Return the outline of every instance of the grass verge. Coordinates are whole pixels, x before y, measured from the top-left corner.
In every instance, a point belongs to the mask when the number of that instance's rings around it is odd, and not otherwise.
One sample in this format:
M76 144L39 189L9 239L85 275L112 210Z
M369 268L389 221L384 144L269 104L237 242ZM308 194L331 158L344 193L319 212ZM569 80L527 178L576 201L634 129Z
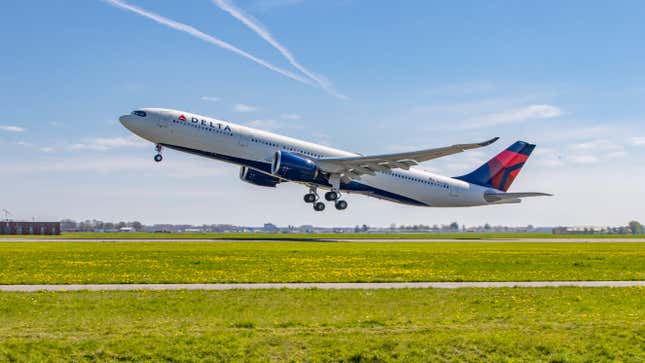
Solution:
M0 242L0 284L138 283L204 283L227 282L366 282L429 281L529 281L552 280L645 280L645 243L499 243L479 242L415 243L370 243L255 242L157 242L135 243L63 242L23 243Z
M19 361L257 361L411 362L418 361L536 361L569 362L608 361L641 362L645 359L645 290L641 288L506 288L445 290L422 289L400 290L278 290L232 291L0 293L0 361Z

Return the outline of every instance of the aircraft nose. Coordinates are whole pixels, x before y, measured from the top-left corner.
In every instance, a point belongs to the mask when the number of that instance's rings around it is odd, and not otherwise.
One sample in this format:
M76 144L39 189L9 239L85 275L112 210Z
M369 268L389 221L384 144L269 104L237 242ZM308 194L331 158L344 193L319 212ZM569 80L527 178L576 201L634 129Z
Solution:
M124 115L119 117L119 122L124 126L127 128L129 124L130 118L131 120L131 115Z

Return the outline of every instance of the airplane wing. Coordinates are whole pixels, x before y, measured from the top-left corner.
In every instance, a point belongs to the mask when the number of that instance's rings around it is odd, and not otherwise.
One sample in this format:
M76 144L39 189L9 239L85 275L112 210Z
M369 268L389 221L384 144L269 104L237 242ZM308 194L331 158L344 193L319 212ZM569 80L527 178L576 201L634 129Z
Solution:
M526 192L504 193L488 192L484 194L484 199L490 203L510 200L528 197L550 196L554 196L552 194L536 192Z
M462 144L458 144L446 147L399 153L368 156L342 157L326 158L315 159L315 163L322 171L335 174L341 174L346 177L352 179L360 179L360 176L365 174L374 175L378 170L383 172L398 168L408 170L411 166L416 165L422 162L462 152L466 150L478 148L490 145L500 138L497 137L480 143Z

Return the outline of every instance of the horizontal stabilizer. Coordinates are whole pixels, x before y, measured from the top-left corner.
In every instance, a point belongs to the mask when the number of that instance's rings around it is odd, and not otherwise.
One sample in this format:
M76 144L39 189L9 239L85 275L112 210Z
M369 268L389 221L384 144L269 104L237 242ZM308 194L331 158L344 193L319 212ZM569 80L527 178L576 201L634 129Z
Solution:
M528 197L553 196L552 194L536 192L524 192L504 193L488 192L483 195L485 200L491 203L503 201Z

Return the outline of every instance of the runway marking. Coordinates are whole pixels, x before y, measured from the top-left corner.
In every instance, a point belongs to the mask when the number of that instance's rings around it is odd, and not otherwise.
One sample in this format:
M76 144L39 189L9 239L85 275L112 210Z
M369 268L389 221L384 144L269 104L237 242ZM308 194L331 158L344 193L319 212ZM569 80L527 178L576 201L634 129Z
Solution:
M0 291L7 292L69 291L125 291L148 290L244 290L267 289L395 289L418 288L452 289L465 288L491 288L538 287L631 287L640 286L645 287L645 281L540 281L518 282L399 282L367 283L230 283L196 284L81 284L59 285L0 285Z

